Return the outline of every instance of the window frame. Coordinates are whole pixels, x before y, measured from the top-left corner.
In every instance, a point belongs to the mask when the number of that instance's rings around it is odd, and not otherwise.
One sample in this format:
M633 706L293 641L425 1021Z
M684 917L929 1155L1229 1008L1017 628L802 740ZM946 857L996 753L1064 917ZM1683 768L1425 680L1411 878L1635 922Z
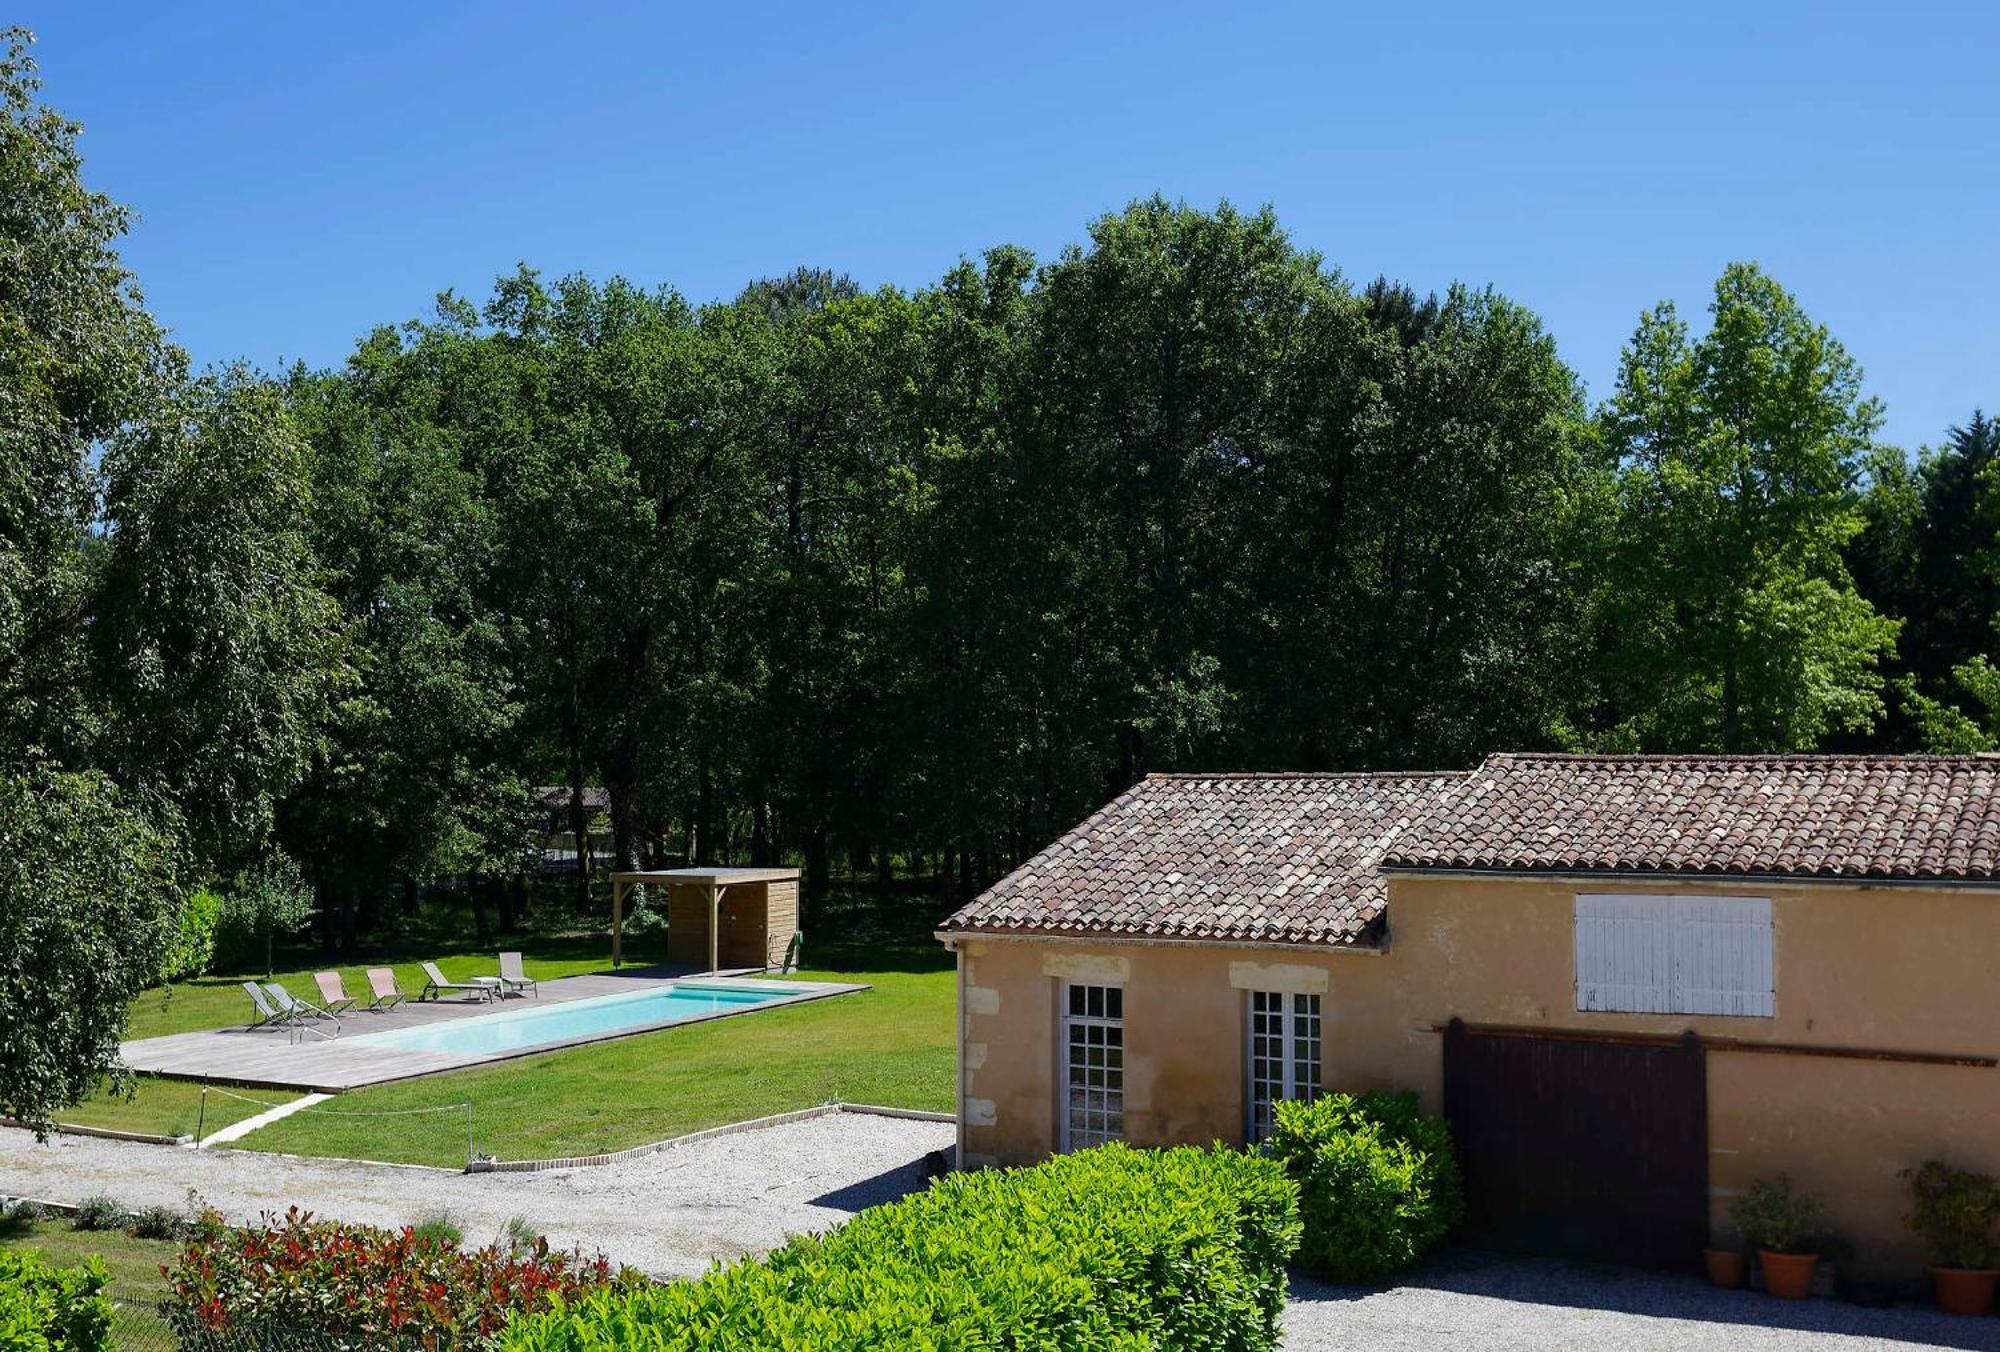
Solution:
M1267 1138L1275 1122L1275 1103L1288 1100L1311 1102L1323 1092L1325 1019L1322 995L1313 992L1250 990L1245 994L1245 1141L1252 1146ZM1276 1078L1259 1072L1274 1059L1260 1051L1259 1038L1277 1039ZM1264 1086L1275 1086L1277 1097L1259 1097ZM1275 1031L1265 1020L1276 1019Z
M1123 986L1065 980L1059 983L1056 1094L1058 1149L1063 1154L1124 1138L1124 1080L1125 1060ZM1101 1075L1103 1081L1095 1087L1087 1081L1093 1069ZM1091 1012L1091 992L1100 992L1096 1013ZM1090 1053L1094 1045L1101 1053L1095 1066L1091 1064ZM1085 1078L1082 1084L1072 1083L1072 1076L1080 1070ZM1093 1091L1101 1096L1095 1107L1088 1100ZM1085 1054L1080 1064L1073 1055L1080 1048ZM1073 1030L1085 1034L1080 1042L1072 1037ZM1078 1092L1085 1096L1080 1105L1075 1098Z

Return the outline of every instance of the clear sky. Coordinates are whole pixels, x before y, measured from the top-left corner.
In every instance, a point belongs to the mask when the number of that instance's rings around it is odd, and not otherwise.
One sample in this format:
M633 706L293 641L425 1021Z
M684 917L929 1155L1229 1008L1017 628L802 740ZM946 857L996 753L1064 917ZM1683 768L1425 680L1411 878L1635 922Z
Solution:
M1889 409L1887 437L1913 447L2000 397L2000 3L1354 4L823 4L175 4L16 0L39 43L49 100L83 123L89 179L143 213L126 252L155 310L199 360L337 362L372 324L418 316L445 286L483 299L492 277L516 263L673 285L696 300L731 296L746 280L810 263L912 288L993 243L1017 242L1044 256L1081 237L1088 220L1154 190L1198 205L1271 203L1293 235L1359 282L1384 272L1424 287L1487 282L1542 314L1595 398L1606 394L1640 308L1667 297L1697 312L1726 261L1761 261L1849 346Z

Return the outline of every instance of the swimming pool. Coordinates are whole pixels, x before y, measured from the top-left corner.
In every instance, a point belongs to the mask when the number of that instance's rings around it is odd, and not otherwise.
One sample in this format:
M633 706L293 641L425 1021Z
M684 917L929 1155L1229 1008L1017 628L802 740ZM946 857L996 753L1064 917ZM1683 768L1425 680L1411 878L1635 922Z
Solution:
M644 991L513 1009L505 1012L340 1039L343 1044L465 1055L494 1055L548 1045L593 1039L633 1030L748 1010L758 1006L797 999L804 992L678 982Z

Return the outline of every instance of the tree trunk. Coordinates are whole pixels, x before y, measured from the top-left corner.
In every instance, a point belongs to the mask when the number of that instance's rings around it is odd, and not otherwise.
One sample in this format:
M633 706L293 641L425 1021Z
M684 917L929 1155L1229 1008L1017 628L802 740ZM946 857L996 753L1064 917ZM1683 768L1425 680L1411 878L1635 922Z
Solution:
M473 914L476 941L482 945L489 944L491 937L488 912L488 894L485 879L476 875L468 879L468 892Z
M693 862L697 867L714 864L715 856L713 837L714 793L713 779L708 751L704 748L700 756L696 813L694 832Z
M753 798L752 809L751 865L758 867L769 866L773 853L770 848L769 809L762 787L758 787Z

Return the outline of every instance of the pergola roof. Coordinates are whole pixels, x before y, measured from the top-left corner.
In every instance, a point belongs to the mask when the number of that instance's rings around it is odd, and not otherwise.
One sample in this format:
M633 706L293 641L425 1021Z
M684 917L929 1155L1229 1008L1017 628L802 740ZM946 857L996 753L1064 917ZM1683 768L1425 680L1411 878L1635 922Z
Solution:
M801 870L782 868L715 868L686 867L674 869L612 873L613 882L644 883L703 883L716 885L797 880Z

